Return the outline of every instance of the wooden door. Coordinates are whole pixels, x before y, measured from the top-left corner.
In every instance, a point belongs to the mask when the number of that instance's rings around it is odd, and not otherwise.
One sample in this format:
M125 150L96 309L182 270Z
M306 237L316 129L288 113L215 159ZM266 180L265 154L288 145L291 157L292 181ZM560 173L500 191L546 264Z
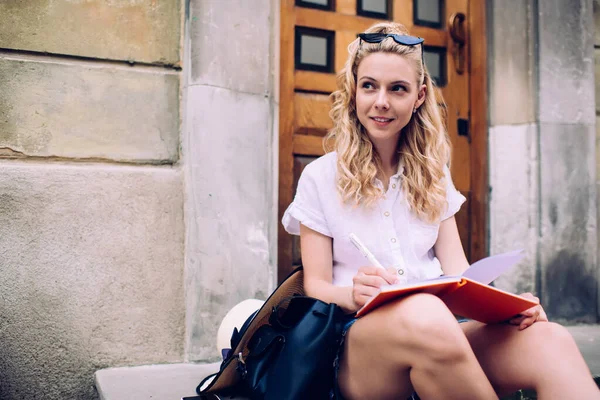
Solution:
M487 171L487 110L485 56L485 3L480 0L281 0L279 182L279 220L293 199L297 182L304 166L324 153L322 139L332 125L328 115L331 104L329 94L336 89L336 73L342 68L347 56L347 46L358 34L380 20L392 20L404 24L414 36L423 37L425 62L447 104L447 125L453 148L451 170L455 186L468 199L456 217L463 246L471 262L487 255L486 237ZM286 233L279 222L278 275L280 281L300 262L300 240Z

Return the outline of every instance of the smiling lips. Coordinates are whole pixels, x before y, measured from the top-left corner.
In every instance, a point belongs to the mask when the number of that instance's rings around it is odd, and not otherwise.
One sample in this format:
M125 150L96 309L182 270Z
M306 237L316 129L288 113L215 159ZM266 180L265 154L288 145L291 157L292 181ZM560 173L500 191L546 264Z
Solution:
M377 117L371 117L371 118L377 125L384 126L388 124L392 121L393 121L393 118Z

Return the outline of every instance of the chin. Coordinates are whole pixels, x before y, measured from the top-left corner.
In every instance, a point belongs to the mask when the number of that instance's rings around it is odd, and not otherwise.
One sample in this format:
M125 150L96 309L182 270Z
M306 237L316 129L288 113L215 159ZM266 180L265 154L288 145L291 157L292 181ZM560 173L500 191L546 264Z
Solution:
M402 129L398 126L390 126L383 128L376 126L372 126L367 130L375 135L372 136L383 137L388 137L397 136Z
M393 132L391 131L372 130L368 131L368 136L373 140L398 140L398 139L400 135L400 131Z

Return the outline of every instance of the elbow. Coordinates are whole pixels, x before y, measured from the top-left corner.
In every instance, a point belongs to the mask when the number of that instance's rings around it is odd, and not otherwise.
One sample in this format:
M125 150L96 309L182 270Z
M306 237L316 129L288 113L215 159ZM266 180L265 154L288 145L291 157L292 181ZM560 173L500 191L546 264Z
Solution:
M317 289L321 286L319 280L315 279L310 279L305 276L303 281L304 291L306 296L308 296L318 298L319 289Z

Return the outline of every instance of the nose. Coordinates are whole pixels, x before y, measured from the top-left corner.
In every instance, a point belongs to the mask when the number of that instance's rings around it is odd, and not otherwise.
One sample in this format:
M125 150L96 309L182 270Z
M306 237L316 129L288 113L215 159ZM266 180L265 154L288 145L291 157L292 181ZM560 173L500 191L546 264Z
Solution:
M376 109L380 109L385 110L389 109L389 103L387 90L384 88L382 88L378 91L374 106L375 106Z

